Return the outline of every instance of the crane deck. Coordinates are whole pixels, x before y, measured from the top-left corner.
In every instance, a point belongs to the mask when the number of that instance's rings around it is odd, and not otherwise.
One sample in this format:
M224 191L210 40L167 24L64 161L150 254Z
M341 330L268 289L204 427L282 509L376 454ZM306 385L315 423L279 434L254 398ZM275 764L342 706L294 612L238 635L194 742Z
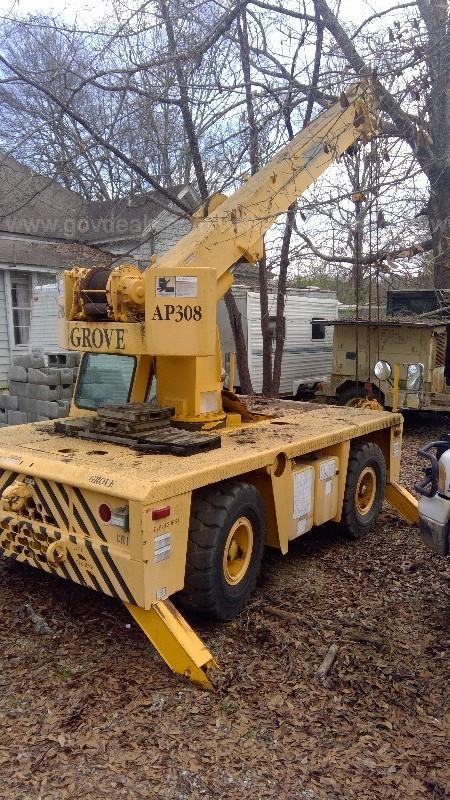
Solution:
M383 411L258 398L246 398L247 405L254 414L265 415L265 419L220 431L221 448L181 458L172 454L139 453L125 445L86 438L74 438L54 431L54 423L36 423L0 429L0 469L40 476L70 484L76 483L81 489L92 489L94 485L99 492L103 485L117 497L152 502L239 475L246 471L260 469L272 463L281 451L289 457L302 457L343 441L361 437L372 432L402 425L402 415Z

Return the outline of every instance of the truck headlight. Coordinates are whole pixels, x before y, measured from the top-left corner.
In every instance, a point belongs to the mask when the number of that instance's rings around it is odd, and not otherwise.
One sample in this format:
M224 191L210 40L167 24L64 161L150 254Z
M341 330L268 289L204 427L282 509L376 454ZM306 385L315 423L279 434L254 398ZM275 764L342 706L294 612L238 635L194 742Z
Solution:
M423 364L419 363L412 363L407 365L406 391L411 393L415 393L419 392L422 388L423 380L423 372L424 368Z

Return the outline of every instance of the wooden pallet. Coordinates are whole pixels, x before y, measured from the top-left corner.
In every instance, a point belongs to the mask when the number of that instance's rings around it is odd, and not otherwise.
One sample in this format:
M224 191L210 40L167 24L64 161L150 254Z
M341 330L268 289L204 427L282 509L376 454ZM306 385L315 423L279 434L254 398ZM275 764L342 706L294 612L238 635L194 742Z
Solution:
M207 434L195 431L188 431L170 426L170 413L172 409L155 407L144 403L138 403L122 406L105 406L100 408L98 416L58 420L53 424L56 433L84 439L111 443L129 447L139 452L160 454L169 453L174 455L185 456L218 448L222 445L220 435Z
M120 434L143 434L150 431L166 427L170 427L170 416L163 418L157 418L141 421L111 418L92 418L90 429L97 432L113 433L116 432Z
M156 419L167 419L174 414L174 409L167 407L160 407L147 403L131 403L122 405L111 405L101 406L97 409L98 419L116 420L139 423L147 421L152 421Z
M179 429L170 428L159 430L148 436L127 436L117 433L98 433L91 430L83 430L78 433L79 438L116 444L129 447L141 453L154 454L171 454L179 456L187 456L221 447L221 437L217 435L203 434L199 432L183 431Z

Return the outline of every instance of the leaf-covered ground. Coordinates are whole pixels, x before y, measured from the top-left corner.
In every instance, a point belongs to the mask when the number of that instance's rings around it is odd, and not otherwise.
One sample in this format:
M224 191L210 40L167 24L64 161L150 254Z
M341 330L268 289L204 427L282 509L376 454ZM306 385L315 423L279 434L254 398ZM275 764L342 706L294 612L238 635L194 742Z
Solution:
M297 541L286 558L268 551L259 586L244 616L228 625L195 625L221 664L216 693L205 693L172 675L119 604L104 597L8 561L0 561L0 797L10 800L82 798L88 800L127 798L262 800L389 800L450 797L450 562L428 552L417 534L386 507L372 536L361 542L348 542L330 527ZM417 418L407 423L403 461L403 481L411 487L420 470L416 447L436 437L450 420L431 421ZM313 676L331 644L339 646L336 661L323 683ZM25 605L44 616L54 635L39 635ZM290 612L282 619L274 614L273 608Z

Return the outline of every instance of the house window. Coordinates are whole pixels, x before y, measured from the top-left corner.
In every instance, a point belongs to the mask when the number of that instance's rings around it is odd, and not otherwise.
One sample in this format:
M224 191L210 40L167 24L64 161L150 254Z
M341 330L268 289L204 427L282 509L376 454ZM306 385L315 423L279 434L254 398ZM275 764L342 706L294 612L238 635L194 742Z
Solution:
M25 345L29 344L31 316L31 304L32 288L31 275L24 273L19 273L11 272L11 303L14 343L15 346Z
M313 318L311 322L311 336L312 340L325 340L325 318Z

